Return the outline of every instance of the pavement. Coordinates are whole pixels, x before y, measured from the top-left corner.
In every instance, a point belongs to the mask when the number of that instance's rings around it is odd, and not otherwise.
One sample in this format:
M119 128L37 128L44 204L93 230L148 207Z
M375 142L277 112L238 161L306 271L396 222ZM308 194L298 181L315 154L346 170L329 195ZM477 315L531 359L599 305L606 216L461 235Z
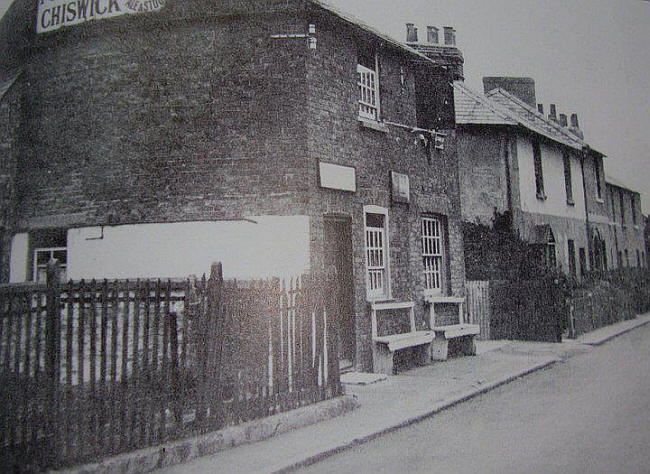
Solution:
M631 320L624 321L560 343L544 343L513 341L477 341L477 356L460 357L409 370L397 375L378 377L367 374L346 374L343 378L346 397L355 401L358 408L351 411L343 410L340 415L306 426L302 426L264 440L221 450L212 455L199 457L184 463L159 469L159 473L247 472L252 473L273 473L293 470L387 433L420 421L450 407L533 372L547 368L574 355L591 351L596 346L637 327L650 323L650 312ZM132 463L130 467L112 465L121 472L145 472ZM76 472L106 472L106 463L98 463L95 470L81 468ZM137 456L137 452L122 457Z

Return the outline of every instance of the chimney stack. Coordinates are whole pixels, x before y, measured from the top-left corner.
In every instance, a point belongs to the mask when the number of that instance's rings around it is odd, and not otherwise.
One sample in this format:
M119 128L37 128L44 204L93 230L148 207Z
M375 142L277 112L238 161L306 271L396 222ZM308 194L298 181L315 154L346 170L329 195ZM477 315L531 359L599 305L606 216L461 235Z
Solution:
M556 107L556 105L554 104L550 104L550 109L548 117L548 119L553 121L557 122Z
M416 43L418 42L418 38L417 27L412 23L407 23L406 25L407 31L407 35L406 42L409 43Z
M433 26L427 26L427 39L428 43L433 44L438 44L439 42L439 30L437 27Z
M567 115L565 114L559 114L559 122L561 126L566 127L567 127Z
M579 125L578 118L577 114L573 113L570 117L570 124L569 131L581 139L585 138L584 137L582 130L580 130Z
M544 108L543 104L539 103L537 106L538 112L542 115L544 115Z
M456 32L453 27L443 27L444 33L444 37L445 45L450 46L455 46L456 44Z

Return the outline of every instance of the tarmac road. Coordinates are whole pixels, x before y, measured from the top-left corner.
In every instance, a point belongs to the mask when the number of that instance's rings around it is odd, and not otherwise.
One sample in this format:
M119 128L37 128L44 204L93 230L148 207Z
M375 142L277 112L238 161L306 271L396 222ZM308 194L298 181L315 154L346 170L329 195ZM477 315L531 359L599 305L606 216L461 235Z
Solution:
M650 473L650 324L618 337L587 353L577 355L563 363L513 382L414 425L399 430L333 456L303 469L299 472L374 472L543 473Z

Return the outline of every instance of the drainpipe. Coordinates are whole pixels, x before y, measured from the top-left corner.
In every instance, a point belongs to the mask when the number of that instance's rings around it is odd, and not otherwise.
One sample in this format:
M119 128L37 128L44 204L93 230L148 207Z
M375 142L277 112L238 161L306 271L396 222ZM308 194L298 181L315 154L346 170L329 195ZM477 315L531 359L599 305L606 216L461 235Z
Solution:
M588 147L583 147L581 155L581 171L583 182L583 191L585 210L586 240L585 253L586 251L586 258L588 262L588 267L591 271L593 262L592 261L592 255L590 251L590 244L591 246L590 238L589 215L589 209L587 195L585 175L585 161L587 157L588 153Z

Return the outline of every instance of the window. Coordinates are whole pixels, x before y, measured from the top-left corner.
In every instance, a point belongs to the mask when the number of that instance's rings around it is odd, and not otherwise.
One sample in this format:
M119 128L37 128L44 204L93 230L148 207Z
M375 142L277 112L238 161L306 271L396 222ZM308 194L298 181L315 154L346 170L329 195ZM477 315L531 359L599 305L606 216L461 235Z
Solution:
M637 224L637 215L636 210L634 194L630 196L631 206L631 211L633 224L636 226Z
M569 270L571 275L577 276L576 262L575 253L575 245L574 240L568 238L568 256Z
M602 186L600 168L598 160L594 157L594 168L595 178L596 194L598 199L602 200Z
M572 181L571 164L570 157L568 153L564 153L563 157L564 167L564 173L566 196L567 204L572 205L574 204L572 188Z
M548 242L547 246L546 247L547 255L546 253L547 265L551 268L555 268L557 264L556 257L556 250L555 241L553 237L553 240Z
M637 262L637 267L641 267L641 256L639 251L637 248L636 252Z
M388 251L389 247L388 236L388 215L386 209L375 206L366 206L364 214L365 224L366 266L366 274L367 296L369 300L390 299L390 287L388 261Z
M613 188L610 188L611 211L611 214L613 222L617 221L616 220L615 205L615 197Z
M581 275L585 275L587 271L586 251L584 247L580 247L579 250L580 267Z
M46 282L47 270L48 262L52 259L57 259L60 269L60 281L64 282L66 280L67 258L67 249L64 247L52 247L50 248L35 248L33 262L34 260L33 280L37 282Z
M544 190L544 185L541 150L540 145L538 140L533 141L534 164L535 182L536 190L536 194L538 199L545 199L546 197Z
M378 64L378 57L374 54L360 54L357 67L358 88L359 96L359 117L371 120L379 120L380 116L380 110Z
M433 294L442 292L443 268L443 241L442 224L440 219L433 217L422 217L422 253L424 270L425 286L425 292Z
M621 222L624 227L625 225L625 209L624 194L622 190L621 190L619 195L620 197L620 204L621 218Z
M630 266L629 261L629 254L628 249L626 249L624 250L625 258L625 266L628 267Z

